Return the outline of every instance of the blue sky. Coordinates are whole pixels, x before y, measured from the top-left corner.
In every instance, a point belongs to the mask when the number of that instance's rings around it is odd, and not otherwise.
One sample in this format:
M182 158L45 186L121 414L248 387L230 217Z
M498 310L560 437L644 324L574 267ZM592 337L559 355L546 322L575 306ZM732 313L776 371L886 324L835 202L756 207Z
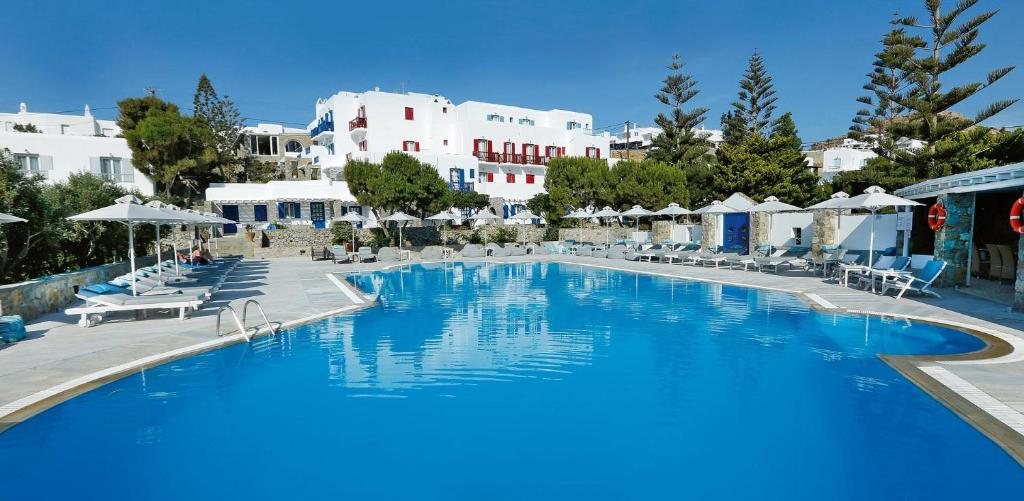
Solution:
M386 2L138 1L132 2L22 1L5 6L6 22L0 56L5 72L0 81L0 111L14 111L23 100L35 111L79 110L87 101L99 116L114 117L116 100L155 87L164 98L189 106L198 75L205 71L219 92L233 97L245 118L302 125L312 118L315 99L341 90L398 89L443 94L455 101L480 100L544 109L556 107L593 113L596 128L632 120L646 126L663 107L654 98L672 52L681 52L688 71L701 82L696 104L711 108L708 125L714 127L737 93L737 83L754 48L761 51L776 82L780 110L793 112L805 142L842 134L847 128L874 52L893 12L922 14L922 0L737 0L499 2L486 0L440 3L393 1ZM1024 44L1019 33L1024 3L1016 0L983 0L972 11L1000 8L1001 12L982 29L981 40L990 46L949 83L983 78L990 68L1022 64ZM1020 68L958 110L969 113L995 99L1024 96L1024 68ZM989 122L993 125L1024 125L1024 103L1020 103Z

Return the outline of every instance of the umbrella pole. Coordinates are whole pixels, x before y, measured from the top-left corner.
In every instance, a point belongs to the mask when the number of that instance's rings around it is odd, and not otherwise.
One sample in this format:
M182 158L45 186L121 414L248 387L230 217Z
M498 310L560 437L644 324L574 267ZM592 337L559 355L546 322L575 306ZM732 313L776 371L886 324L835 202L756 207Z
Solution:
M874 232L874 228L875 212L873 209L871 212L870 234L869 237L869 246L868 263L868 267L871 267L873 263L873 254Z
M358 250L357 245L356 234L356 230L355 223L353 222L351 223L353 236L352 251L355 252Z
M132 295L137 296L137 291L136 280L137 282L135 263L134 236L133 227L133 223L129 222L128 225L129 247L129 252L130 268L132 280Z
M172 241L171 239L172 245L173 258L175 269L175 275L179 274L176 243L175 241L172 232Z
M162 275L161 245L160 232L160 224L156 224L156 253L157 259L158 281L163 284Z

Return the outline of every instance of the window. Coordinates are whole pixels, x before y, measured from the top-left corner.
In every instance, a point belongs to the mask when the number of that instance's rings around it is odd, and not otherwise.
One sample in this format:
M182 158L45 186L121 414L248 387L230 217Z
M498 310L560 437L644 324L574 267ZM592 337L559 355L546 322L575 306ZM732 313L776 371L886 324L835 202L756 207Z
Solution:
M409 140L403 142L403 151L412 151L416 152L420 151L419 142L413 141L407 141Z
M517 121L521 125L533 126L535 125L535 121L531 119L527 118L522 118Z
M444 139L443 142L443 146L448 146L448 139Z
M573 121L568 121L570 122L566 122L566 130L571 130L583 128L581 123Z
M249 153L256 155L278 155L278 139L276 136L254 135L249 137Z
M124 182L124 177L122 173L122 163L120 158L100 158L100 176L105 180L113 182Z
M514 150L514 143L512 142L505 142L504 145L504 153L508 155L511 155L515 153Z
M475 177L475 169L469 169L469 177L470 179L474 179Z
M60 125L61 135L65 135L69 134L70 130L70 125L66 124L62 124Z
M359 151L368 151L368 144L367 140L362 140L358 145Z
M447 113L447 107L443 107L442 109L442 113L445 114Z
M586 150L586 154L585 152L587 158L600 158L600 149L595 147L587 147Z
M836 168L841 168L842 164L842 162L841 158L838 157L834 158L833 157L832 166Z
M301 208L300 203L296 202L283 202L279 204L279 216L283 218L301 218Z
M291 153L298 153L303 151L303 145L298 141L293 139L286 142L285 151Z
M511 173L507 173L506 176L506 182L510 184L514 184L515 182L515 174Z
M533 174L526 174L525 178L526 180L526 184L534 184L535 182L535 175Z
M328 154L333 155L335 154L335 147L334 143L330 143L332 144L328 144L326 148L328 152Z
M865 167L867 165L868 159L864 158L862 160L861 158L860 165L861 167Z
M505 117L501 115L495 114L491 114L487 115L487 121L492 122L505 122Z
M802 228L798 227L792 227L792 237L794 241L794 245L798 246L802 244Z
M414 120L414 109L411 107L405 107L404 112L406 121L407 120Z
M26 174L36 174L40 173L39 159L39 155L15 155L16 160L20 166L19 170Z
M486 182L493 182L494 180L494 175L492 172L488 172L487 174L486 172Z

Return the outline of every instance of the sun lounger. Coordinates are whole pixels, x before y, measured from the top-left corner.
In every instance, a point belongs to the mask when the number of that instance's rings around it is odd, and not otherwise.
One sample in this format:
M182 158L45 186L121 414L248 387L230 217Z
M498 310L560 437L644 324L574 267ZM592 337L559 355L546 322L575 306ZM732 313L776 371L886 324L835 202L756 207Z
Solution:
M375 261L377 260L377 256L373 252L371 247L363 246L358 249L358 254L360 262Z
M500 245L495 243L490 243L486 245L485 250L487 256L496 257L505 257L509 255L508 250Z
M701 264L704 259L713 259L716 255L720 254L720 249L716 249L713 251L703 251L690 254L685 258L683 262L684 264L695 265Z
M442 248L438 246L427 246L421 251L420 256L422 260L427 260L434 261L443 259L444 255L444 252Z
M333 245L331 248L332 255L332 259L334 264L350 262L350 258L347 251L345 247L341 245Z
M903 272L909 268L911 262L911 258L907 256L899 256L894 259L886 266L881 258L870 269L860 274L858 278L861 286L865 288L870 285L871 289L875 291L875 284L879 282L885 282L893 278L896 273ZM892 256L882 256L886 258Z
M610 246L606 252L606 258L611 259L624 259L624 256L627 250L626 246L621 244L617 244Z
M504 249L506 250L508 256L522 256L527 254L526 248L519 244L515 243L509 243L504 245Z
M179 310L179 318L184 319L188 310L196 310L204 301L194 296L177 295L147 296L134 296L122 293L99 294L83 291L75 295L84 301L86 305L64 309L66 315L80 315L79 326L84 327L90 327L102 321L105 313L121 311L173 310Z
M377 261L382 262L396 262L400 260L400 254L397 248L391 247L383 247L378 250L376 257Z
M661 260L662 256L670 250L670 247L660 244L656 244L637 253L641 261L646 259L649 263L656 259Z
M930 289L931 285L941 274L945 268L947 263L941 260L931 260L919 271L909 276L899 277L886 281L880 293L885 294L890 290L899 290L895 298L902 298L906 292L911 291L921 294L929 294L941 299L940 295Z
M783 266L787 266L791 269L795 266L804 265L810 257L810 249L803 247L793 247L784 250L780 255L761 258L756 258L755 261L758 271L770 270L776 272Z
M464 257L472 257L470 258L485 257L486 255L486 249L482 246L478 244L468 244L464 246L460 254Z

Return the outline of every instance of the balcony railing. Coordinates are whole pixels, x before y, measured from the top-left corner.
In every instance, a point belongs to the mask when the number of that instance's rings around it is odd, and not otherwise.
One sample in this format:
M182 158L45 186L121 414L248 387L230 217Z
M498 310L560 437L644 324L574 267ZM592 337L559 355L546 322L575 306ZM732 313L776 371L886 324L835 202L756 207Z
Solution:
M499 163L529 165L546 165L549 157L534 155L529 155L475 151L473 155L481 161Z
M356 117L349 122L349 132L358 128L367 128L367 121L366 117Z
M325 132L334 132L334 122L327 120L321 120L316 127L313 128L310 132L310 136L314 138L321 134Z
M475 184L472 182L465 182L461 183L450 181L449 184L449 188L454 191L471 192L475 190Z

